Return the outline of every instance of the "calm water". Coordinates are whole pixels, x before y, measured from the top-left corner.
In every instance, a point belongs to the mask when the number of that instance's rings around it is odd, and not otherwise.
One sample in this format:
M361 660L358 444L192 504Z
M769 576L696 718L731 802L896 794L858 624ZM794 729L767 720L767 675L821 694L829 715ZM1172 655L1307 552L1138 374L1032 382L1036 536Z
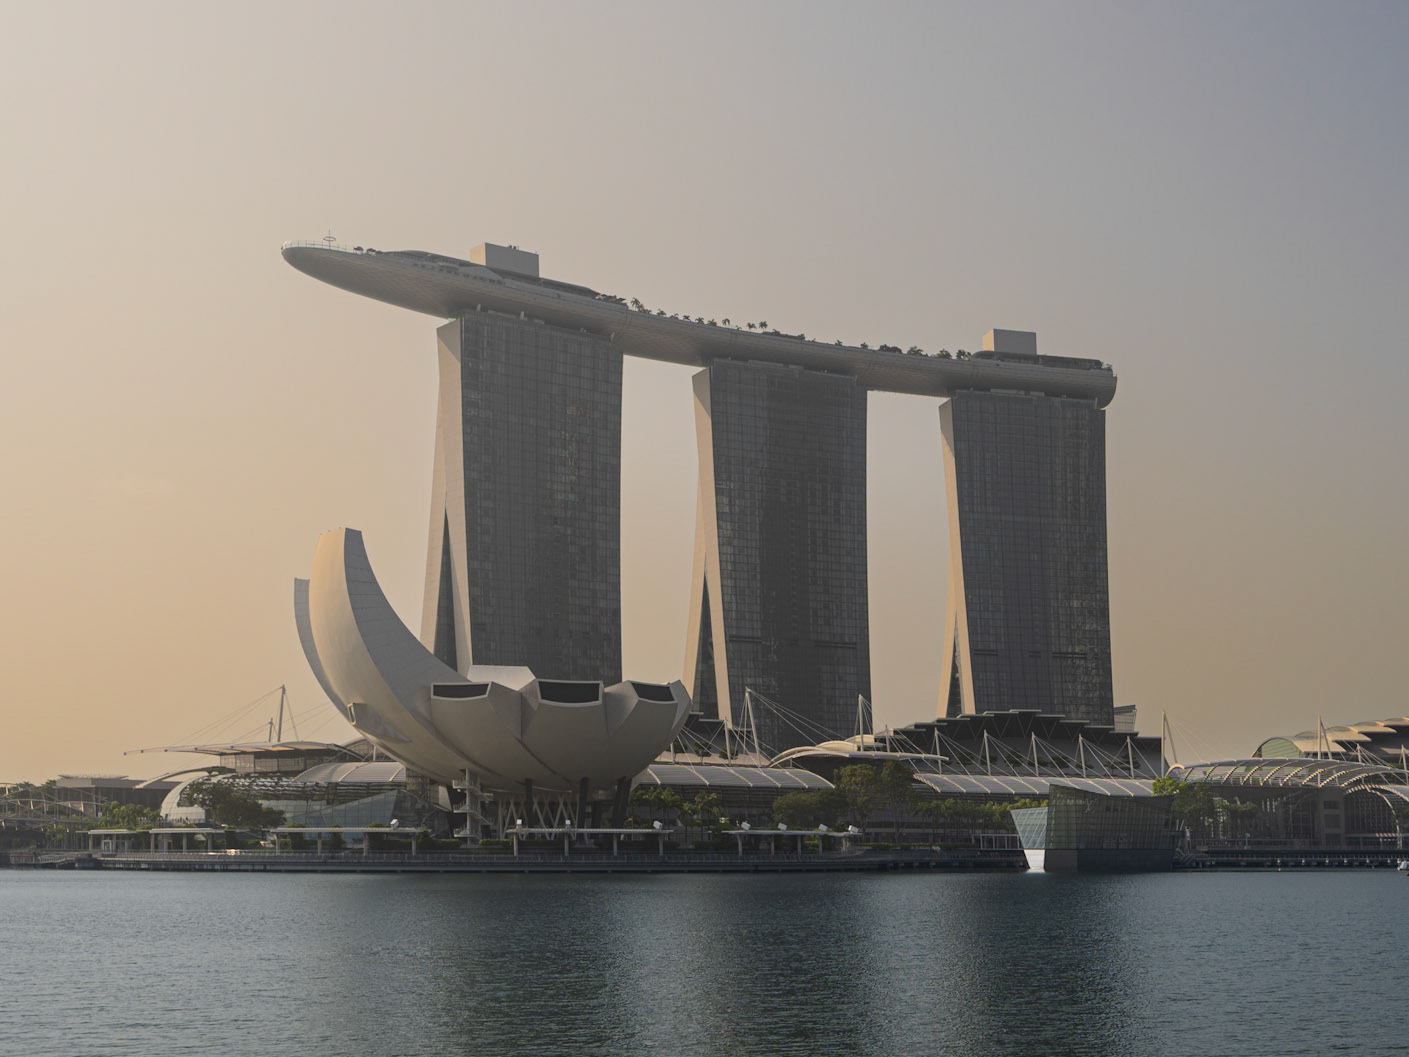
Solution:
M558 877L145 875L0 871L0 1054L13 1055L296 1055L365 1057L466 1054L937 1054L1246 1055L1403 1054L1409 1046L1403 1003L1404 958L1409 946L1409 881L1390 871L1108 877L895 875Z

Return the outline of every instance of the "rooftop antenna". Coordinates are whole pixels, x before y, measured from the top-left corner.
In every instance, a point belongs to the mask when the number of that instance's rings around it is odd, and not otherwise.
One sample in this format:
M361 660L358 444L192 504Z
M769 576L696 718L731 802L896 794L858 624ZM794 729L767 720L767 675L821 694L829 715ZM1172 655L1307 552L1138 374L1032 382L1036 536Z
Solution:
M756 759L764 759L759 740L752 691L747 691L746 696L746 707L749 729L753 745L753 751Z
M1177 753L1174 742L1166 711L1162 711L1161 754L1161 762L1162 774L1167 773L1173 765L1177 764ZM1165 754L1167 745L1169 752Z
M292 728L293 736L296 741L301 739L297 726L296 716L290 703L288 707L288 715ZM287 697L286 685L281 685L281 693L286 700Z
M736 737L739 742L741 755L752 751L755 758L761 757L761 752L759 744L753 703L754 693L747 685L744 690L744 699L741 719L745 725L742 732L736 730Z

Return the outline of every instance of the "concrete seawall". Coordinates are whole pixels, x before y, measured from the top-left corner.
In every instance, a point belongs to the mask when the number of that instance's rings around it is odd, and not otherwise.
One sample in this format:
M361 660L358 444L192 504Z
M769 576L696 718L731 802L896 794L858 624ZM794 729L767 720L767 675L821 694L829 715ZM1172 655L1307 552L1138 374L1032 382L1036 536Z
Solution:
M749 854L668 852L662 855L579 853L566 856L435 853L415 855L345 853L331 854L252 852L72 854L61 861L29 863L33 867L152 871L214 872L403 873L735 873L872 872L912 870L970 871L975 870L1021 871L1027 866L1020 850L935 851L919 850L830 854Z

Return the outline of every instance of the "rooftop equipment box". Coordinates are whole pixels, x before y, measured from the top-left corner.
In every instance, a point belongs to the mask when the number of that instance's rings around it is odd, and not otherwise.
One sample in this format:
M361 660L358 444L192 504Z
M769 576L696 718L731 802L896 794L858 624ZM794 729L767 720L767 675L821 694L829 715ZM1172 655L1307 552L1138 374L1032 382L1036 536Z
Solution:
M1036 357L1036 332L994 329L989 331L982 339L982 351L1015 354Z
M514 246L502 246L488 243L484 243L472 249L469 256L470 262L498 271L539 278L539 254L521 250Z

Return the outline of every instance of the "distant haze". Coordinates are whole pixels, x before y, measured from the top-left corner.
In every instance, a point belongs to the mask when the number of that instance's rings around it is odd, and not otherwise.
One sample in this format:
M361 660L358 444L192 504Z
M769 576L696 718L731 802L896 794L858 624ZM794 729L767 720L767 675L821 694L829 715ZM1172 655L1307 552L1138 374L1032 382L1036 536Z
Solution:
M341 524L361 528L381 583L413 629L421 609L436 391L434 320L319 285L279 259L281 241L332 234L346 243L462 255L485 239L539 251L544 273L689 315L758 322L828 340L972 350L989 327L1036 330L1040 352L1098 357L1115 364L1120 387L1108 413L1110 549L1115 693L1153 734L1167 709L1186 758L1248 754L1263 737L1336 722L1404 715L1409 598L1405 298L1409 283L1408 7L1391 3L1249 4L297 4L6 4L0 42L1 228L0 687L4 688L0 780L41 779L61 772L153 774L200 759L121 753L208 733L263 736L268 703L226 728L216 721L285 682L302 736L349 737L306 668L291 619L291 578L306 575L318 533ZM870 520L873 683L878 723L900 724L933 715L938 693L947 550L936 401L878 394L870 398ZM623 429L625 672L649 680L680 676L696 490L689 368L628 361Z

